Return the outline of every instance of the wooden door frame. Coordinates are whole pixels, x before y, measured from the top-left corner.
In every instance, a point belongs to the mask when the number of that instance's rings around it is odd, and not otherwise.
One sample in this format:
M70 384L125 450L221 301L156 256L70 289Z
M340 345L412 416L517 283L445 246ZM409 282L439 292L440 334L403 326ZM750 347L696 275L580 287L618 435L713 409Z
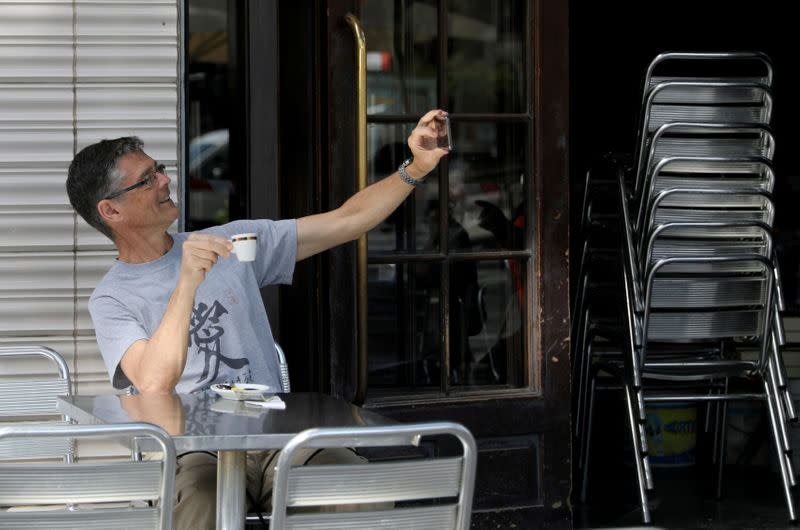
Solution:
M543 465L542 481L545 524L560 527L571 520L570 500L571 478L570 303L569 272L569 119L569 2L558 0L534 0L532 43L534 54L534 110L535 122L534 169L536 177L536 236L538 252L537 270L539 306L534 314L538 329L538 349L535 359L540 369L543 408L541 412L546 416L549 428L543 435L542 459Z
M278 48L278 2L261 2L257 0L246 0L237 4L238 19L234 22L243 36L242 49L236 56L242 63L240 84L244 87L244 102L245 136L243 140L245 180L247 187L246 217L250 219L281 219L279 147L278 83L279 75ZM276 341L281 341L281 318L280 289L277 285L261 289L262 297Z

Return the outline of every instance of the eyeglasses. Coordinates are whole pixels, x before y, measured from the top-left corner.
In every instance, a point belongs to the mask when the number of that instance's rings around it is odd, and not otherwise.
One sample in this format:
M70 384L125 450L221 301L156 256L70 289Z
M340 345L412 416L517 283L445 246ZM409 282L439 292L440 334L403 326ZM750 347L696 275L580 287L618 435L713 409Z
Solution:
M161 164L158 164L145 175L145 176L135 183L127 187L111 193L103 198L106 199L114 199L128 192L141 187L144 187L148 189L152 188L159 174L165 174L165 165Z

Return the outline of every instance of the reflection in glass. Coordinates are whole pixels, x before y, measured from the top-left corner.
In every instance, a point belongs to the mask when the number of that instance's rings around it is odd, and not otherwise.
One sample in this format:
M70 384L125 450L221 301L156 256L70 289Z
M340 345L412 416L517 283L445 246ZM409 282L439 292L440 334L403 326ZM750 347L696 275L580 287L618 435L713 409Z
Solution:
M452 122L452 131L455 144L460 147L449 155L449 197L450 231L449 240L450 250L471 251L504 249L509 250L523 250L528 244L524 237L526 231L525 208L525 147L528 142L527 125L519 123L486 123Z
M523 382L523 356L524 320L522 311L525 305L525 262L520 260L503 260L474 262L468 261L452 262L450 270L450 350L451 384L471 386L498 385L521 386Z
M448 14L449 52L447 66L448 92L449 98L447 109L454 113L526 113L525 88L527 79L524 30L526 2L522 0L495 0L490 2L470 0L450 0Z
M505 386L518 387L524 385L524 341L525 331L523 310L526 298L526 260L508 260L491 261L451 261L448 301L450 384L456 386ZM441 345L440 264L414 263L410 264L374 264L369 266L368 277L369 388L438 388L441 380Z
M413 252L436 251L438 247L439 219L439 181L438 170L430 174L423 183L419 185L404 203L383 222L368 233L369 252ZM395 124L369 124L367 132L368 138L368 176L370 184L379 180L396 171L401 162L411 155L406 143L407 137L413 125Z
M440 285L440 266L435 264L373 264L368 267L368 333L369 353L368 370L369 374L368 385L370 389L434 387L438 389L440 385L440 305L439 301Z
M235 15L231 10L233 4L223 0L188 0L187 77L187 123L188 143L186 229L193 230L224 223L242 216L242 173L233 167L236 157L230 155L230 130L235 127L236 103L239 99L234 93L235 62L230 56L232 50L229 44L236 36L229 34L229 22Z
M436 0L396 0L392 2L378 1L362 2L359 14L365 32L367 47L367 87L368 93L367 114L420 114L436 106L438 53L437 4Z

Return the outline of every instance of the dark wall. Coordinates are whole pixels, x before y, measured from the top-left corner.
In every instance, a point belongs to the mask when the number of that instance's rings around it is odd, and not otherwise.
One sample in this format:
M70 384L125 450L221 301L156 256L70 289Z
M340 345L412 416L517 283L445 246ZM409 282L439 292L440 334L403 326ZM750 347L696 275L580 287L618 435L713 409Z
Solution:
M585 173L593 160L610 150L630 152L633 148L637 115L641 97L641 83L648 64L658 53L669 51L762 51L771 57L774 69L774 102L773 125L776 142L775 164L778 176L775 193L777 201L776 232L788 303L800 309L800 291L797 280L800 249L800 216L795 215L795 202L800 199L800 159L794 156L800 145L800 87L798 60L800 25L791 13L793 2L764 1L741 3L713 2L698 0L691 2L655 2L643 1L625 5L620 2L572 0L570 10L571 90L570 111L571 117L570 148L571 196L574 228L580 212L580 201Z

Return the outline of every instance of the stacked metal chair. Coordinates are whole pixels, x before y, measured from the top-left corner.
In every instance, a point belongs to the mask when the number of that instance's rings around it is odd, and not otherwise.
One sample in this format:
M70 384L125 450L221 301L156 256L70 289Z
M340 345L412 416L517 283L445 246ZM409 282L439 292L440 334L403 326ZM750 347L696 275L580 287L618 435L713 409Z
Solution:
M578 382L574 400L575 438L579 442L584 424L588 367L594 354L610 347L615 353L620 331L613 306L619 286L617 244L619 213L616 198L616 170L624 170L633 199L640 197L643 177L655 162L673 154L699 156L710 153L736 155L760 152L762 139L756 131L749 137L739 138L736 128L722 125L718 135L698 134L678 123L704 124L708 133L721 123L747 127L768 123L772 109L771 85L773 74L770 60L763 53L741 53L667 53L659 55L649 65L644 79L638 129L633 155L609 155L601 166L587 172L581 214L579 272L572 313L572 356L573 380ZM739 64L738 70L721 69L718 65ZM647 157L649 146L654 141L660 147ZM726 75L708 75L707 70ZM686 64L702 66L687 69ZM585 459L582 453L578 458L580 463Z
M593 359L600 354L618 355L622 333L617 305L621 283L619 257L619 215L616 172L624 172L627 192L633 205L642 204L641 197L648 185L647 177L659 162L669 157L756 156L763 154L768 161L772 156L774 143L768 128L772 107L771 91L772 67L767 57L759 53L666 53L658 56L649 65L643 82L642 101L633 157L610 156L603 171L587 171L579 236L582 241L582 252L578 257L579 273L572 314L572 327L575 435L576 446L583 448L577 458L581 469L586 458L582 443L586 420L588 376ZM673 161L673 167L680 163L684 172L693 170L689 161ZM738 65L736 71L720 67L731 63ZM636 206L637 219L644 210ZM708 70L724 75L709 76ZM697 169L703 173L704 160Z
M576 418L584 499L588 474L594 394L600 370L613 375L623 388L632 440L643 521L651 522L646 492L653 488L645 429L647 402L701 401L710 404L708 417L715 417L715 458L718 464L717 484L719 493L724 459L726 401L737 399L762 399L766 404L790 519L796 520L791 488L795 482L785 421L796 418L779 349L782 343L780 278L775 266L771 233L774 210L772 199L774 140L769 129L772 107L771 84L772 68L762 54L663 54L648 67L636 151L630 171L619 170L617 177L621 248L623 341L610 354L597 361L585 337L579 337L577 383L579 387ZM671 61L708 61L716 68L720 61L754 61L764 66L762 75L704 76L666 78L655 75L656 67ZM731 352L749 347L758 351L754 360L742 360ZM761 392L731 388L733 379L757 385ZM588 330L586 307L580 309L580 331ZM581 304L591 297L581 292Z

